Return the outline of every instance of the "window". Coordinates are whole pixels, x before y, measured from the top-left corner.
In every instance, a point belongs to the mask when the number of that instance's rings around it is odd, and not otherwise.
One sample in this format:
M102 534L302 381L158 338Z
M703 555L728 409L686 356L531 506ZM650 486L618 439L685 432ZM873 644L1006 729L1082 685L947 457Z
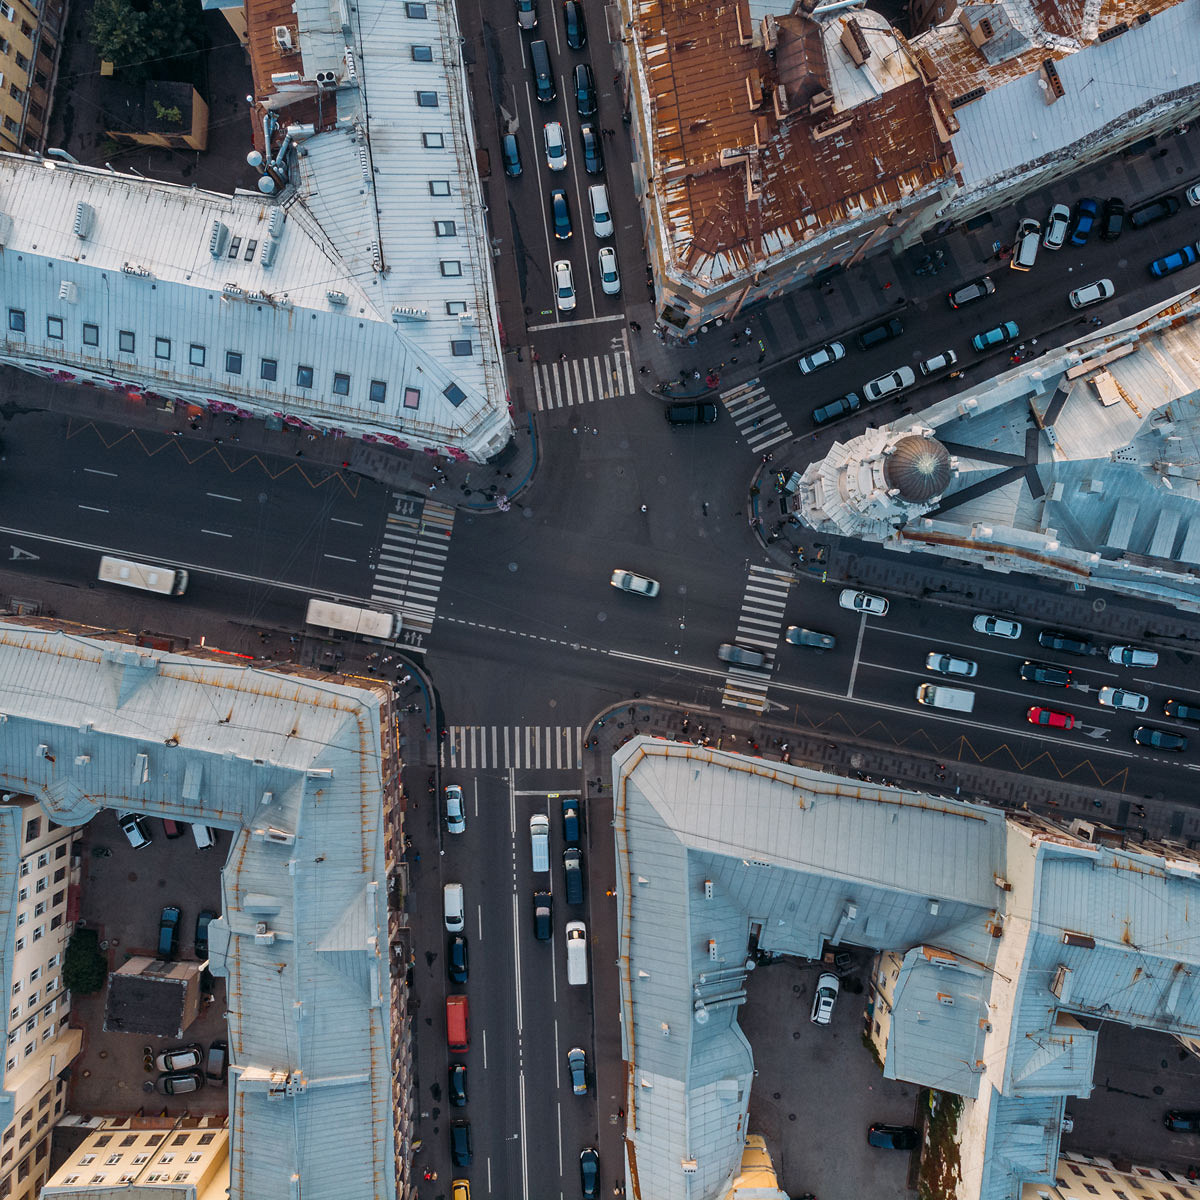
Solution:
M25 948L25 941L24 937L18 937L14 944L14 951L19 952Z
M246 249L243 260L249 262L253 260L257 245L257 239L248 239Z
M202 367L205 365L206 353L206 349L204 345L198 344L190 344L189 351L189 364L193 366Z
M19 1019L20 1011L20 1006L16 1004L10 1011L10 1022L14 1022Z
M461 264L458 260L441 260L440 264L441 274L445 277L456 277L462 275Z
M35 888L36 893L41 893L48 889L48 877L42 876L37 881Z
M175 1155L173 1152L162 1153L158 1160L160 1164L168 1164L174 1161Z
M308 389L313 387L314 379L314 370L312 366L300 365L297 369L297 377L296 382L298 387Z
M26 825L26 833L25 840L27 843L37 839L40 835L40 818L31 818Z
M82 1166L91 1165L95 1160L95 1154L87 1154L80 1159L77 1165Z
M39 966L32 969L29 975L29 980L31 983L37 981L40 977L42 968ZM15 990L20 981L17 981L17 984L14 984L14 990Z
M467 306L466 302L460 301L447 301L445 307L448 315L457 315L467 311Z
M471 356L473 352L473 347L470 339L451 339L451 351L453 356L462 357Z
M263 358L260 363L260 378L269 381L275 381L277 378L277 360Z
M58 868L54 874L54 882L57 883L62 882L65 878L66 872L66 868Z
M39 901L35 906L34 916L41 916L45 914L46 909L46 905L45 901Z
M18 50L14 57L16 64L20 70L28 72L30 64L30 60L20 52Z
M369 395L370 402L381 404L385 402L387 385L385 381L373 380L370 382Z
M405 7L406 16L411 19L427 19L427 7L425 3L414 0L407 0ZM9 19L12 19L11 15L12 11L9 7Z
M199 1143L200 1145L205 1146L210 1145L215 1138L216 1134L214 1133L205 1133L200 1136Z
M134 1155L132 1162L133 1165L143 1165L149 1161L149 1155L146 1153L139 1153Z
M92 1185L103 1183L105 1179L105 1175L102 1173L96 1173L92 1178L90 1182Z
M60 890L53 895L51 902L54 906L60 905L65 897L65 890Z
M78 1182L81 1177L78 1175L70 1175L62 1182L65 1184L74 1184Z
M19 912L17 918L17 926L23 926L27 922L28 914L25 912Z
M437 179L429 181L429 190L431 195L441 197L451 195L451 186L448 180Z
M200 1152L193 1152L188 1155L186 1161L188 1163L200 1162L203 1156Z
M62 924L64 919L62 914L53 915L50 925L50 929L58 929Z
M29 875L32 868L29 859L21 862L20 871L20 877L24 878Z
M350 385L350 378L349 374L339 372L334 374L333 387L334 394L344 396L349 395Z
M187 1133L179 1133L174 1138L172 1144L178 1146L185 1145L188 1143L190 1135Z
M456 235L456 223L452 220L435 221L435 233L437 237L450 237Z
M443 394L452 405L456 407L462 404L466 398L466 394L456 384L451 383L443 390Z
M15 83L11 83L9 87L9 93L13 99L19 102L23 102L24 96L24 92Z
M19 889L18 898L19 902L27 901L30 894L28 886Z
M413 45L411 48L412 60L416 62L433 62L433 57L431 46L425 45Z
M403 406L408 409L417 409L419 406L421 393L419 388L412 387L405 387Z
M423 144L425 148L444 148L444 138L442 133L438 132L424 132L422 135Z
M32 936L32 941L36 942L44 936L46 928L44 924L34 928Z
M10 331L19 332L25 332L26 328L26 319L24 310L10 308L8 311L8 326Z
M180 1182L185 1181L189 1178L189 1173L185 1171L181 1172L177 1172L174 1177L174 1181Z
M113 1153L106 1160L105 1165L116 1165L120 1163L122 1155L118 1153Z
M3 119L4 128L10 133L14 135L18 133L20 126L11 116L5 115ZM1 83L3 78L0 78Z
M1096 1195L1100 1195L1099 1190L1093 1185L1089 1183L1084 1183L1085 1190L1091 1194Z
M231 239L230 248L228 254L228 259L235 259L239 256L242 240L240 236L235 236Z
M66 857L67 845L65 842L60 844L56 847L54 856L56 860Z
M40 998L40 994L39 990L33 990L29 995L27 1003L31 1007L37 1003Z
M3 15L7 20L12 21L15 19L15 10L9 3L0 3L0 15Z
M121 1147L127 1147L136 1144L137 1140L137 1134L130 1134L123 1137L120 1143Z
M98 346L99 342L99 329L98 325L89 323L84 323L83 328L83 344L90 346Z
M431 108L439 106L437 93L433 91L417 91L416 96L418 106Z
M155 357L158 359L169 360L171 357L171 343L170 339L161 337L155 337Z
M47 316L47 337L54 340L63 340L63 318L54 316Z
M119 333L119 352L134 354L135 348L135 335L132 331L122 330Z
M242 353L227 350L225 356L225 369L227 373L238 374L242 374Z

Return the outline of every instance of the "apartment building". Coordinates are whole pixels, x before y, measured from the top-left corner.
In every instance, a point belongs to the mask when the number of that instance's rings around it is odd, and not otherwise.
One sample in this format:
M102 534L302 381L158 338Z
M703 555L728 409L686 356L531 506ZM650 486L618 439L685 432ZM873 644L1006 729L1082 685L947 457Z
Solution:
M72 854L79 834L72 827L56 825L29 796L5 796L6 804L0 810L0 840L16 871L6 870L9 901L7 919L0 919L9 1011L0 1116L5 1131L0 1136L0 1196L7 1200L33 1200L49 1174L50 1132L65 1109L65 1072L81 1048L81 1031L69 1028L70 995L62 985L62 964L66 943L72 929L70 892L78 883L78 867Z
M66 8L63 0L0 0L0 149L36 153L44 148L58 65Z

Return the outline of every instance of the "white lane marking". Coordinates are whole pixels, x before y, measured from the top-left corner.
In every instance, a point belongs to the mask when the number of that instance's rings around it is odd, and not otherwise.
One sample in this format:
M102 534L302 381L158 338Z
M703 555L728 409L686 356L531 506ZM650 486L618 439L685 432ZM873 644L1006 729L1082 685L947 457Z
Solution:
M115 478L119 477L117 473L90 468L84 468L85 473L86 473Z
M861 649L865 634L868 619L863 615L860 619L860 626L855 646L851 673L848 682L846 693L847 698L853 698L855 682L860 661Z
M110 513L107 508L103 508L80 504L77 507L83 510L106 514Z
M242 502L242 499L238 497L234 497L222 494L208 492L205 494L211 498L221 499L232 502Z
M361 522L338 518L330 518L331 522L359 527L363 527L363 523Z
M215 531L202 528L201 532L213 536L218 536L226 538L233 538L232 534L220 531Z
M351 563L355 563L357 560L349 557L325 553L322 557L329 559Z
M482 1032L483 1060L485 1071L488 1065L487 1036L486 1028L484 1028Z

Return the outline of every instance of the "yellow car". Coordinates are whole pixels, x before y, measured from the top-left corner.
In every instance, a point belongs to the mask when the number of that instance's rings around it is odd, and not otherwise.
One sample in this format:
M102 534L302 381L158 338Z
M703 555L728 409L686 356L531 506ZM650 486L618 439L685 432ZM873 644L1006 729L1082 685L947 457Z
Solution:
M452 1181L452 1189L451 1200L470 1200L470 1196L469 1181L462 1179Z

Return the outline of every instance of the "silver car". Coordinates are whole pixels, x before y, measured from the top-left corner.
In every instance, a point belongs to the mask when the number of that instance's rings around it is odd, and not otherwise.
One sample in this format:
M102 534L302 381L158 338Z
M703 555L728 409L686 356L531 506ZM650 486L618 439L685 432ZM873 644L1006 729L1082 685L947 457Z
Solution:
M824 1026L830 1025L840 986L838 976L830 972L820 974L817 983L810 1018L813 1023Z
M902 390L913 385L915 381L915 374L911 367L903 366L888 374L880 377L865 384L863 389L864 395L868 401L878 401L889 395Z
M1097 696L1099 703L1103 706L1135 712L1145 712L1148 707L1149 701L1147 696L1117 688L1107 686L1100 689Z
M887 614L889 607L888 599L850 588L840 591L838 600L839 606L848 609L870 615L883 616Z
M1060 249L1064 244L1070 221L1070 209L1064 204L1054 204L1048 216L1042 241L1044 248L1051 250Z
M660 588L659 582L624 569L617 569L612 572L610 580L610 585L622 591L651 598L658 595Z
M976 632L1009 639L1016 639L1021 635L1022 627L1021 622L991 615L978 614L973 618L972 627Z
M842 342L833 342L812 350L799 358L797 364L802 374L808 374L837 362L845 357L845 348Z
M615 251L610 245L599 248L598 255L599 270L602 290L606 295L618 295L621 289L617 258Z
M973 661L960 658L945 653L931 652L927 657L925 665L928 670L935 671L945 675L955 675L965 677L973 677L977 675L979 665Z
M586 1052L581 1048L576 1047L569 1050L567 1057L567 1064L572 1086L573 1095L586 1095L588 1090L587 1075Z

